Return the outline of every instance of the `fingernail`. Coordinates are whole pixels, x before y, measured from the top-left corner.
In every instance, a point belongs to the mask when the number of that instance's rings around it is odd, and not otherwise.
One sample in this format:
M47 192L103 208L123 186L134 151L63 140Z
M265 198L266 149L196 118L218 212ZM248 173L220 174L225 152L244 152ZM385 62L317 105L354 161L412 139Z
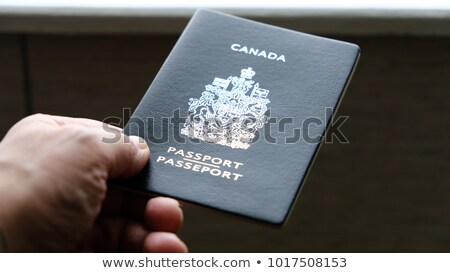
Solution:
M129 138L132 143L139 149L144 150L148 150L149 148L145 140L142 138L138 136L130 136Z

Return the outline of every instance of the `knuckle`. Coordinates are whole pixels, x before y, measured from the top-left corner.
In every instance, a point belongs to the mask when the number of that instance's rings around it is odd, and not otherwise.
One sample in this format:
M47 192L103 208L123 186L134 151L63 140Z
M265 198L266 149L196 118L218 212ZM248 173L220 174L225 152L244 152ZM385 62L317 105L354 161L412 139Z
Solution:
M102 166L99 164L92 164L88 169L85 175L87 176L85 182L86 180L86 185L85 185L88 190L88 192L96 196L105 196L106 194L107 189L106 182L108 178L108 174L106 169ZM96 198L89 198L89 200L99 200ZM91 204L94 205L96 204Z
M47 119L51 116L41 113L37 113L28 116L22 119L23 122L31 122L42 121Z
M99 148L99 143L97 135L92 132L89 130L78 130L80 129L76 130L75 134L77 134L77 140L81 146L89 148L94 149L94 150Z
M98 164L101 166L107 164L108 157L105 149L102 149L98 134L97 136L94 132L84 129L80 130L79 128L71 128L72 132L71 133L75 142L77 149L79 154L83 152L85 160L94 166Z

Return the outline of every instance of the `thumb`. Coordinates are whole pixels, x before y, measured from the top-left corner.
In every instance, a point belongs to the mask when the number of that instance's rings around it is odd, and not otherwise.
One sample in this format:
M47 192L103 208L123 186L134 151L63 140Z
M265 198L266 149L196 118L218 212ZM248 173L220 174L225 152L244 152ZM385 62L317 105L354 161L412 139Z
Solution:
M137 136L128 136L120 132L120 139L114 143L104 143L103 148L106 154L107 162L105 161L108 172L108 178L123 178L135 175L142 170L149 160L150 152L149 148L144 139Z

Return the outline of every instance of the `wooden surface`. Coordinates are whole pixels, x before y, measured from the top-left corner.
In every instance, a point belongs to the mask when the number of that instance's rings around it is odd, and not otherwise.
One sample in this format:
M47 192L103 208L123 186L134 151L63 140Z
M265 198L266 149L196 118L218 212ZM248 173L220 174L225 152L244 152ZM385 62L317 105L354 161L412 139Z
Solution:
M25 115L25 98L23 72L21 57L21 49L18 35L0 35L0 139L2 139L8 128L12 126L16 122Z
M450 49L450 38L384 37L337 37L360 45L362 52L360 64L338 114L351 116L342 127L351 144L327 144L323 146L287 226L280 230L260 226L202 209L185 205L185 224L181 234L194 252L274 252L309 251L316 252L405 251L409 252L450 251L450 152ZM134 108L152 80L176 40L176 36L82 36L32 35L28 37L31 84L35 110L39 112L103 119L111 115L121 116L123 107ZM23 112L23 103L11 94L23 94L22 85L14 79L20 79L20 67L16 62L18 52L13 45L17 45L16 36L1 35L0 40L1 56L13 64L0 67L0 86L10 86L0 88L1 111L11 117L1 123L2 129ZM270 209L270 199L266 209Z

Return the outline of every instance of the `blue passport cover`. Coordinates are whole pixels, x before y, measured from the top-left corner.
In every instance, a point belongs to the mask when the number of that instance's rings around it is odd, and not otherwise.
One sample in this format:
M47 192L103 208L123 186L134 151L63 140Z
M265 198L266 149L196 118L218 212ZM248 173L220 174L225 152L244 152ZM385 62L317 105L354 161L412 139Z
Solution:
M146 168L132 181L114 181L118 186L139 192L167 196L274 225L284 225L312 163L331 117L327 113L327 108L335 110L349 82L360 53L359 47L353 44L296 32L208 10L198 10L189 23L124 129L126 134L139 135L148 141L151 151L151 159Z

